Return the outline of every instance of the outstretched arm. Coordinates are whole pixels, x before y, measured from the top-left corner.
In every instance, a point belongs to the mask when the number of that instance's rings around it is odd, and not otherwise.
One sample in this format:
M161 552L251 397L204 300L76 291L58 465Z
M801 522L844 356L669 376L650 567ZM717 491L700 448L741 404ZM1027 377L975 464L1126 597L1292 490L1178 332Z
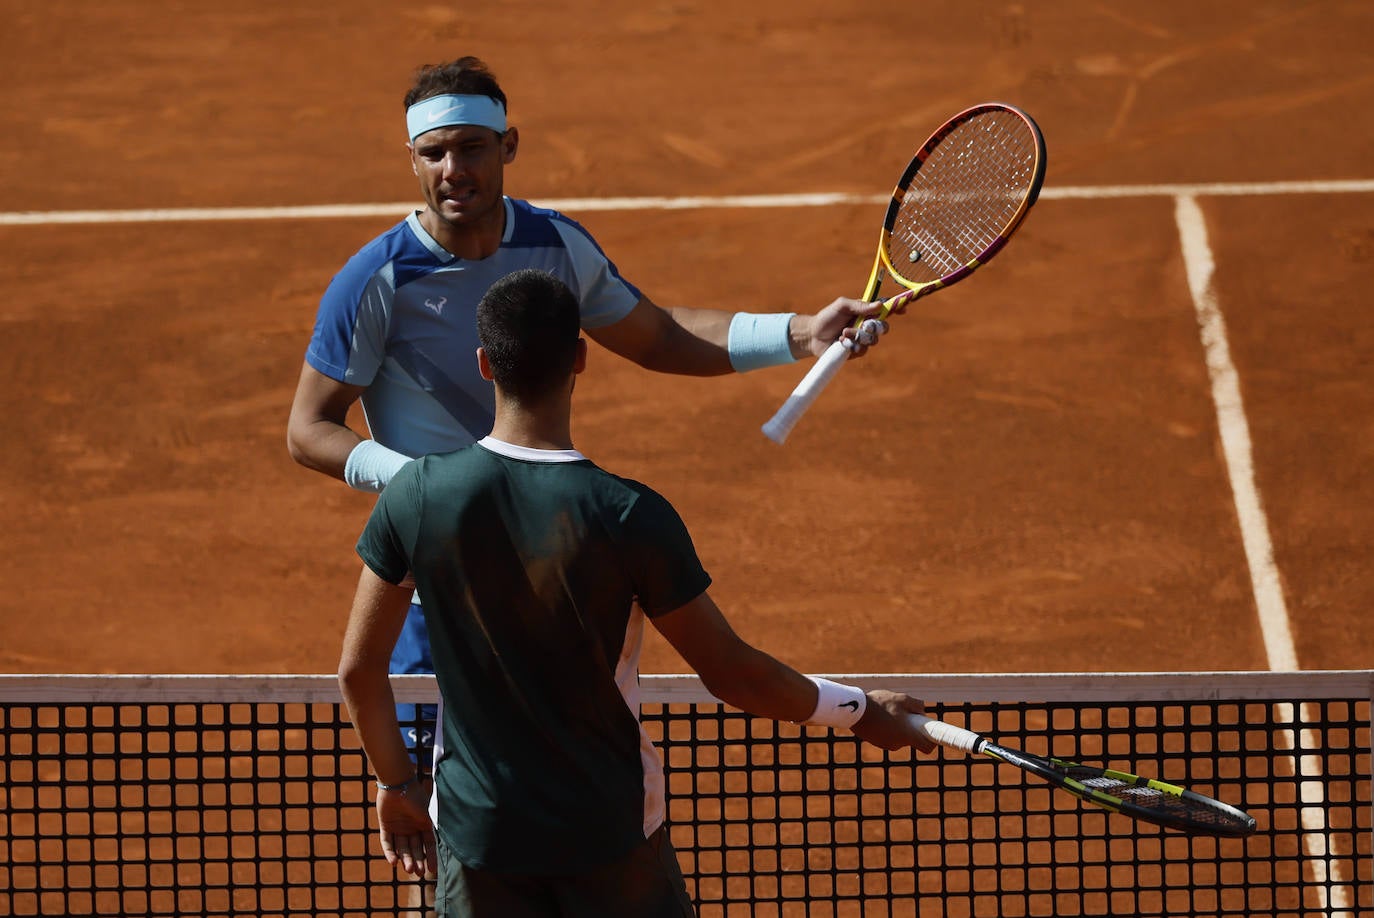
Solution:
M734 632L710 596L704 593L681 608L652 619L653 624L701 678L708 691L725 703L750 713L779 720L806 722L814 717L821 699L818 683L744 641ZM886 749L914 746L929 753L935 746L901 715L905 713L925 713L922 701L903 694L878 689L868 693L862 716L851 728L860 739Z
M609 326L588 330L588 334L602 346L650 370L683 375L704 376L722 375L771 364L785 363L810 355L819 355L839 337L857 338L852 326L856 319L876 313L881 305L840 297L814 315L794 314L787 320L767 314L760 315L690 307L660 308L645 296L626 317ZM861 356L869 345L856 340L853 356Z

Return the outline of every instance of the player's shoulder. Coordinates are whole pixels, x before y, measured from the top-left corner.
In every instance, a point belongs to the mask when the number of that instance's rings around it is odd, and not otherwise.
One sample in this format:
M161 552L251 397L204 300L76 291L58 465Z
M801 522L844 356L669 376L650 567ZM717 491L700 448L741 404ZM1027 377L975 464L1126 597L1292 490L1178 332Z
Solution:
M518 459L498 456L497 461L504 461L528 469L541 476L550 475L541 481L542 489L558 492L557 500L587 500L627 510L639 502L667 505L666 499L651 487L637 480L616 474L606 469L589 457L581 456L574 461L544 462L523 462Z
M474 464L487 463L489 456L488 451L477 448L475 444L469 444L451 450L427 454L412 461L407 467L413 467L417 477L435 477L454 474L455 469L462 469Z
M508 196L507 200L518 217L522 216L537 220L571 220L567 215L554 208L536 204L528 200Z
M550 207L540 206L523 199L509 198L515 222L508 242L513 245L564 244L569 230L591 240L591 235L581 224L561 211Z
M401 467L386 485L382 496L417 506L428 500L440 499L452 493L454 489L464 490L481 476L474 473L474 466L483 462L482 452L470 445L450 451L431 453L415 458Z
M419 247L419 243L408 229L407 218L401 220L383 232L375 236L362 246L348 260L347 267L376 269L412 248Z
M604 477L610 490L620 496L626 512L634 511L656 515L663 514L677 515L677 511L666 497L652 486L638 480L618 475L598 469Z
M336 276L336 282L352 287L365 284L381 273L386 273L389 284L394 287L400 287L416 276L429 273L442 266L443 260L421 237L411 225L416 218L413 213L370 240L351 256Z

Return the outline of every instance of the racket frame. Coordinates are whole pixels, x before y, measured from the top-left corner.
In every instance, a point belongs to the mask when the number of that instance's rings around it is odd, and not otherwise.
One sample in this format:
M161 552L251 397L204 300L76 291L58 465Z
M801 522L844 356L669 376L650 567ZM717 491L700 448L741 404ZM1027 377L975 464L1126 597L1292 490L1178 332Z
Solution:
M1217 800L1170 783L1125 772L1052 758L1045 758L985 741L981 754L1018 767L1059 787L1085 802L1146 822L1192 834L1205 834L1226 837L1243 837L1253 833L1256 824L1254 818L1236 808ZM1129 800L1087 785L1081 778L1064 773L1070 769L1116 780L1129 787L1143 787L1180 799L1196 803L1228 817L1232 821L1215 823L1197 821L1171 815L1167 812L1134 804Z
M973 732L921 715L908 715L913 725L938 744L991 758L1017 767L1038 777L1088 803L1149 823L1191 834L1231 837L1246 837L1254 832L1257 823L1252 816L1233 806L1173 784L1120 771L1035 755L997 744ZM1222 823L1200 822L1135 804L1128 800L1090 786L1066 773L1069 768L1116 780L1133 787L1145 787L1167 795L1199 804L1207 809L1224 815L1231 821Z
M885 215L880 236L877 255L888 275L907 289L884 302L877 318L885 318L890 312L938 290L946 288L966 278L996 255L1023 221L1037 200L1044 181L1047 157L1043 134L1034 120L1020 108L1005 103L989 102L973 106L955 115L930 137L912 159L897 184ZM1023 119L1035 144L1036 154L1028 192L998 235L968 262L935 280L918 282L907 279L892 262L890 252L891 239L896 220L914 179L939 144L966 122L980 115L995 112L1011 112Z
M886 319L888 315L922 297L963 280L999 252L1036 202L1044 180L1046 164L1046 150L1042 132L1034 120L1019 108L1003 103L989 102L970 107L955 115L930 136L909 162L894 190L883 221L873 267L862 300L876 302L885 272L906 290L883 302L875 316L858 318L852 325L857 329L866 318ZM902 205L916 175L942 141L968 120L991 111L1011 112L1024 120L1036 147L1036 155L1028 192L998 236L972 259L940 278L918 283L905 278L892 264L889 253L891 235ZM843 337L830 345L795 388L789 397L762 429L768 438L779 444L783 443L802 416L848 359L850 344Z

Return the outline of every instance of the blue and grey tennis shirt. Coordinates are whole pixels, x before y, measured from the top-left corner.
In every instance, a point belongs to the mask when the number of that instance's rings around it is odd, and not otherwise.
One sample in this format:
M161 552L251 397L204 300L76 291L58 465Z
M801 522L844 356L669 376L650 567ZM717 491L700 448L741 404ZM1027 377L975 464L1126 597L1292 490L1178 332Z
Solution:
M580 302L583 328L609 326L626 316L641 298L640 291L624 279L586 230L563 214L506 197L506 230L499 249L489 257L475 262L454 257L429 235L415 212L360 250L337 274L323 295L306 357L309 366L336 381L367 387L360 400L372 439L411 458L466 447L490 432L494 414L494 390L477 372L475 306L492 283L517 269L534 268L548 271L568 285Z

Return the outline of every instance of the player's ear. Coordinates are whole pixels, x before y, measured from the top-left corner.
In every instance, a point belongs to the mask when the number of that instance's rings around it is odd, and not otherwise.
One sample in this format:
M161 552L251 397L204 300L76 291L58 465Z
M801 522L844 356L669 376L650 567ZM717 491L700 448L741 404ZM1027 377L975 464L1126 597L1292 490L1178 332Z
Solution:
M588 350L587 342L585 338L579 338L577 346L577 352L573 368L574 375L582 373L585 369L586 365Z
M479 371L482 378L488 381L493 381L494 377L490 363L485 348L479 347L476 352Z
M512 126L507 129L505 133L501 135L502 158L503 164L510 164L515 158L519 142L519 138L518 129Z
M418 168L415 162L414 146L412 142L407 142L405 145L408 153L412 169L412 173L418 177Z

